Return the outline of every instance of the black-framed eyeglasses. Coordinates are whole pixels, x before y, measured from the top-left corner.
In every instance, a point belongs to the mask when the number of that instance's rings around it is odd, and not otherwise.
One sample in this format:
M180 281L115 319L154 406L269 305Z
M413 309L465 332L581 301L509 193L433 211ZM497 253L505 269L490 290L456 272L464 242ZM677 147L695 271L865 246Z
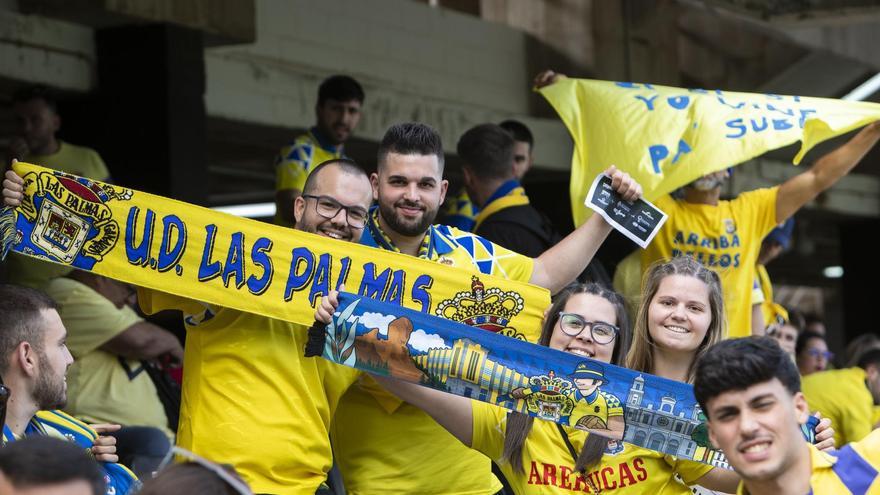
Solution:
M195 463L213 473L226 483L241 495L253 495L253 493L247 484L233 475L222 466L190 451L177 446L172 446L165 455L153 477L158 476L164 468L168 466L173 460L175 455L189 462Z
M807 354L812 357L817 359L821 357L829 361L834 358L834 353L813 348L807 349Z
M619 327L603 322L593 322L587 321L579 315L574 313L559 312L559 319L560 327L565 334L571 336L577 336L588 326L590 327L591 337L594 342L601 344L611 343L619 332Z
M367 223L368 212L362 208L357 206L347 206L340 203L331 197L324 195L317 195L303 194L302 197L306 199L315 199L316 211L322 217L329 219L336 217L340 211L344 209L346 213L346 219L349 226L358 229L363 229Z

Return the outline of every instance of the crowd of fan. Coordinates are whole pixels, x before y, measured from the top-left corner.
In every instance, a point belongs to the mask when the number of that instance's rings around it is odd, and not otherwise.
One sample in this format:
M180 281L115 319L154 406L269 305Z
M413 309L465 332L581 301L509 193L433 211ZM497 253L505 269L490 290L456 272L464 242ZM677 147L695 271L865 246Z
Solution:
M633 255L619 265L613 281L593 256L612 228L597 215L565 237L529 201L520 181L531 167L534 139L525 124L515 121L474 126L460 137L456 151L462 162L462 187L453 194L444 178L444 151L438 134L424 123L391 125L379 147L377 172L370 177L343 152L358 122L366 95L350 76L332 76L320 84L315 126L283 148L276 160L276 223L300 230L435 260L439 257L424 242L471 232L513 252L503 268L507 277L547 287L554 295L539 344L693 385L714 439L737 472L630 447L613 461L608 440L576 429L560 430L468 399L385 378L376 383L361 373L301 355L305 328L223 308L210 308L89 273L13 254L2 265L7 284L0 287L0 373L6 390L0 465L0 494L41 487L66 487L66 493L334 493L505 493L624 492L628 482L620 470L619 486L599 472L631 462L649 473L635 492L689 493L705 489L733 493L741 481L751 493L774 493L797 472L804 488L839 482L850 488L849 474L822 472L816 456L849 450L875 471L861 493L880 493L880 433L880 338L867 334L853 341L837 360L827 347L824 328L776 305L764 266L790 245L794 213L851 170L880 137L874 123L803 173L774 188L744 193L732 201L719 198L727 171L707 175L657 203L671 218L650 249ZM13 108L20 133L11 140L8 157L111 183L113 179L97 152L56 138L62 123L54 100L46 88L26 88L15 95ZM714 272L687 254L672 258L676 229L716 238L734 217L741 240L741 265ZM209 309L214 318L188 318L184 339L143 316L162 310L178 310L189 317ZM610 167L614 189L628 200L640 197L642 188L627 174ZM796 440L808 412L822 415L816 448ZM21 178L8 170L4 182L4 202L13 208L22 200ZM223 397L208 385L238 379L253 381L239 397ZM474 272L463 248L453 242L443 258ZM781 464L766 472L759 456L761 434ZM315 317L326 322L334 309L335 293L323 300ZM554 84L562 75L546 72L537 77L536 85ZM622 418L622 406L604 405L609 421ZM560 431L580 452L558 443ZM613 334L598 337L597 323Z

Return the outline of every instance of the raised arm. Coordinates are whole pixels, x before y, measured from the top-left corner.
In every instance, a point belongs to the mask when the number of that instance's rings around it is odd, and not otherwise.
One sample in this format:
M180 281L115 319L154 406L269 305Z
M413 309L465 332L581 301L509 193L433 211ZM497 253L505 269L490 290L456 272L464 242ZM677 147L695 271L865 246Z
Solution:
M832 186L841 178L851 171L880 138L880 121L869 124L845 144L818 159L810 169L789 179L780 186L776 203L776 222L782 222L788 218L804 205Z
M466 446L470 447L472 442L473 422L471 399L446 393L433 389L408 382L378 375L372 375L382 386L400 399L425 411ZM332 289L328 296L322 298L315 315L316 320L325 324L329 323L333 314L338 306L338 292Z
M535 258L533 271L529 282L546 288L554 294L573 281L584 270L608 235L612 228L600 215L594 214L582 225L551 248ZM633 201L642 196L641 186L628 174L612 166L604 172L612 178L612 188L628 201Z

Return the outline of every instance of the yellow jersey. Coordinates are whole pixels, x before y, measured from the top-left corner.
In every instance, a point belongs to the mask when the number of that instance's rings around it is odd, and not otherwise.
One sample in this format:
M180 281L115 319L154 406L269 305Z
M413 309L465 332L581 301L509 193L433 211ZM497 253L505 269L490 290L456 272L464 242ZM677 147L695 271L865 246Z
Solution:
M51 155L29 155L23 161L53 169L105 182L110 181L110 174L105 164L98 153L90 148L73 145L59 140L59 148L57 152ZM12 252L6 262L8 269L8 279L10 283L40 289L44 289L47 282L51 279L65 275L73 270L70 266L50 263Z
M655 261L685 254L693 257L708 267L718 272L721 280L725 302L729 337L742 337L751 335L752 325L751 317L752 293L756 276L756 264L762 239L777 225L776 214L777 187L745 192L732 201L719 201L718 205L696 204L674 199L668 195L658 198L655 202L656 206L668 214L668 219L659 232L642 254L642 266L644 271Z
M857 367L811 373L802 379L802 389L811 411L820 411L824 417L831 419L835 432L834 438L837 446L841 447L848 443L861 440L870 433L874 425L874 405L873 398L865 383L866 375L864 370Z
M303 349L308 339L307 328L278 320L204 304L158 292L139 290L141 307L148 313L169 309L183 310L186 329L183 388L178 440L179 445L214 461L233 465L256 493L291 494L313 494L324 481L333 462L328 438L330 422L342 394L356 379L360 372L322 359L303 357Z
M86 285L66 277L60 277L49 282L45 290L60 306L59 314L67 330L67 345L75 360L67 372L68 393L67 412L93 423L117 423L128 426L151 426L162 430L169 438L173 438L163 406L154 383L141 361L127 359L99 348L133 325L143 321L137 313L127 306L120 309L107 299Z
M575 401L575 406L570 416L569 425L575 426L585 421L589 418L594 417L600 419L606 426L610 417L623 417L623 408L618 398L613 395L604 392L600 390L597 390L587 396L581 395L579 391L575 391L573 398Z
M281 149L275 163L276 171L276 191L285 190L296 190L302 192L307 178L313 169L321 163L330 159L343 157L343 146L334 146L319 139L319 132L315 127L307 132L296 137L293 143L285 146ZM276 214L276 224L286 224L280 220L280 215Z
M810 451L811 468L810 485L810 495L822 495L826 494L843 495L880 495L880 477L877 472L880 468L880 430L876 430L861 441L852 443L836 451L827 453L820 451L813 445L806 444ZM748 495L744 482L741 482L736 494ZM755 493L753 495L763 495Z
M557 425L547 421L535 420L522 449L524 473L517 472L503 458L508 412L504 409L482 402L472 401L473 429L472 448L485 454L496 462L516 494L551 494L594 493L600 490L602 494L639 493L655 495L691 495L691 489L676 478L676 473L687 483L693 483L714 468L694 461L680 460L674 457L621 442L610 442L600 462L583 475L574 470L575 461ZM566 426L562 428L576 452L580 452L589 433Z
M463 445L428 415L414 406L404 403L384 390L369 377L365 377L358 386L352 387L341 401L332 426L332 436L334 451L348 494L359 495L415 493L424 494L494 494L503 487L491 473L491 464L487 457ZM530 280L533 267L533 260L496 245L476 235L446 226L436 225L429 228L423 253L425 258L450 266L522 281ZM362 244L393 250L381 233L368 228L360 239ZM541 329L527 337L534 341Z

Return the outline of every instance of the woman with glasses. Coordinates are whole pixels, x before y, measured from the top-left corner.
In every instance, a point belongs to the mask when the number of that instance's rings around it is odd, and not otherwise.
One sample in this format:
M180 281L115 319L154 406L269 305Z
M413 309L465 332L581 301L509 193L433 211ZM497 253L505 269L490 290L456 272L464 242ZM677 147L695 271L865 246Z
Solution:
M796 360L799 371L802 377L828 369L829 363L833 357L833 353L829 352L828 347L823 335L812 331L804 331L798 337L795 349Z
M497 464L516 494L581 492L613 494L624 493L691 494L691 490L676 478L691 482L702 482L705 474L714 470L711 466L674 457L589 433L581 429L540 420L481 402L386 377L376 377L379 382L402 399L425 410L442 426L466 445L485 454ZM630 343L629 323L621 296L596 284L575 284L561 291L548 311L538 344L601 362L622 365ZM622 406L615 396L602 394L600 386L604 379L598 366L581 365L568 377L579 390L578 403L582 410L589 411L594 428L606 424L606 429L613 430L618 420L622 423ZM335 310L329 298L324 298L316 318L323 322ZM511 394L528 395L528 388ZM734 483L723 487L736 491ZM442 452L431 451L431 455L443 456ZM580 422L579 415L574 413L574 421Z

